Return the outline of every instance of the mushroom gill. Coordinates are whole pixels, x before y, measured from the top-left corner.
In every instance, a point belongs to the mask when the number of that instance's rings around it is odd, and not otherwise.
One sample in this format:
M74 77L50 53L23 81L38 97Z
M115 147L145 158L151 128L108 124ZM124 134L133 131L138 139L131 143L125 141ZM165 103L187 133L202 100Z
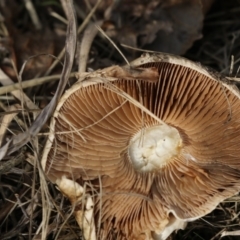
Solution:
M176 220L189 221L199 218L210 212L223 200L237 193L240 188L240 165L239 161L240 151L240 103L238 90L225 79L220 80L218 76L211 73L200 66L182 58L162 54L142 56L127 67L122 68L122 74L117 74L120 67L113 67L88 74L67 91L58 105L51 122L50 135L43 154L42 165L47 175L52 182L58 182L63 176L76 182L85 189L87 194L92 197L94 205L93 210L94 220L96 227L97 239L143 239L150 237L157 239L165 239L173 230L166 234L164 231ZM157 75L157 79L145 78L144 72L150 70Z

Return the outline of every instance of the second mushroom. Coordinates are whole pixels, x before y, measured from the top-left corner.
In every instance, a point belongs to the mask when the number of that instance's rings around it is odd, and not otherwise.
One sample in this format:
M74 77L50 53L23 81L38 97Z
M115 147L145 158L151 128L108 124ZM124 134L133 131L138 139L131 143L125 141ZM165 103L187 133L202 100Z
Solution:
M76 217L86 239L166 239L175 229L184 228L187 222L200 218L213 210L223 200L237 193L240 189L240 110L240 95L236 87L227 80L186 59L164 54L146 54L123 68L116 66L94 72L81 75L78 82L66 92L59 103L51 121L49 138L46 144L42 160L42 165L48 177L70 200L73 205L78 205L75 209Z

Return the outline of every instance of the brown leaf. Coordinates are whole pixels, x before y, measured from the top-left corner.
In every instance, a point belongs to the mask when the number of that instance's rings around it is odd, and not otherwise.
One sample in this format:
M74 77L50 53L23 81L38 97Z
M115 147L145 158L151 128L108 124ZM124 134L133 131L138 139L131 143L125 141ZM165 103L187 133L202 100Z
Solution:
M144 0L136 0L132 1L128 0L123 0L121 1L106 1L98 11L98 16L103 17L105 21L103 28L109 36L113 38L117 43L128 45L132 47L144 48L149 50L167 52L177 54L183 54L192 46L193 42L202 37L201 31L205 14L215 0L205 1L207 0L159 0L150 1ZM91 0L92 3L97 1Z

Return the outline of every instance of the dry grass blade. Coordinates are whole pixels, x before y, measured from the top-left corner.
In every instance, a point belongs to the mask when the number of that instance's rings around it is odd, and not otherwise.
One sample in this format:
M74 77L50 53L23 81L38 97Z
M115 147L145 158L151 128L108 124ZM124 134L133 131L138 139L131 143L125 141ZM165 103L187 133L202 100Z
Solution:
M240 236L240 230L236 231L225 231L221 234L221 238L225 236Z
M66 3L67 15L69 23L68 24L68 29L66 43L66 52L65 57L64 64L60 80L56 93L51 101L43 110L38 116L29 129L25 132L18 135L14 137L4 146L0 150L0 152L4 152L4 154L1 154L1 157L5 157L3 156L14 152L24 145L41 130L42 127L46 122L52 114L63 92L70 75L74 59L75 51L76 47L77 31L76 20L74 8L72 0L68 0Z
M28 80L21 82L23 83L17 83L5 86L0 88L0 95L17 90L28 88L43 84L52 81L57 80L62 76L58 74L56 75L49 76L33 79ZM70 77L74 77L76 73L72 73L71 72Z
M103 34L107 39L114 47L120 54L128 66L129 65L130 65L129 61L127 59L117 46L114 42L114 41L111 40L111 38L109 38L103 30L98 26L95 27L99 30L99 32Z
M77 34L80 34L90 21L91 18L95 12L102 1L103 0L98 0L94 7L92 9L86 17L81 25L81 27L80 25L77 31ZM65 47L60 53L57 58L53 63L52 65L49 69L45 74L46 77L55 67L63 57L65 52Z
M39 19L35 9L31 1L32 0L24 0L25 6L27 9L31 18L33 23L34 23L36 29L41 29L42 27L42 25Z
M15 166L22 162L23 161L25 156L21 153L21 154L9 160L2 164L0 164L0 175L3 174L7 173L10 170ZM1 220L1 216L0 218Z
M17 112L13 113L4 115L2 121L1 120L0 131L0 145L2 145L4 136L7 130L9 125L14 118L16 118ZM9 107L5 110L10 110L8 111L20 109L20 106L18 105L13 105ZM21 119L18 119L18 120L22 127L24 127L24 124ZM2 103L0 101L0 107L4 107Z
M19 89L13 89L11 92L12 95L19 100L25 104L27 108L32 109L38 109L38 105L37 107L23 92ZM0 71L0 81L2 85L7 87L9 85L15 84L14 83L1 69ZM0 89L4 89L4 87L1 87ZM21 86L19 83L19 87Z

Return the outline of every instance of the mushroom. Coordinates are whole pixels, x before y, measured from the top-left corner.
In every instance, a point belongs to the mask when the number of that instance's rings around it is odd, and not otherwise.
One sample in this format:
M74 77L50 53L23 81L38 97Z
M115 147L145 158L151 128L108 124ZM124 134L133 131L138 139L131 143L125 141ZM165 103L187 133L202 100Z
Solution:
M211 212L221 201L238 193L240 186L240 110L239 90L228 80L196 63L179 57L161 53L157 54L146 54L124 67L115 66L94 72L80 75L79 81L66 92L59 103L50 123L50 134L45 147L42 159L42 166L48 177L68 197L73 205L77 205L76 217L86 239L165 239L176 229L184 228L187 222L195 220Z

